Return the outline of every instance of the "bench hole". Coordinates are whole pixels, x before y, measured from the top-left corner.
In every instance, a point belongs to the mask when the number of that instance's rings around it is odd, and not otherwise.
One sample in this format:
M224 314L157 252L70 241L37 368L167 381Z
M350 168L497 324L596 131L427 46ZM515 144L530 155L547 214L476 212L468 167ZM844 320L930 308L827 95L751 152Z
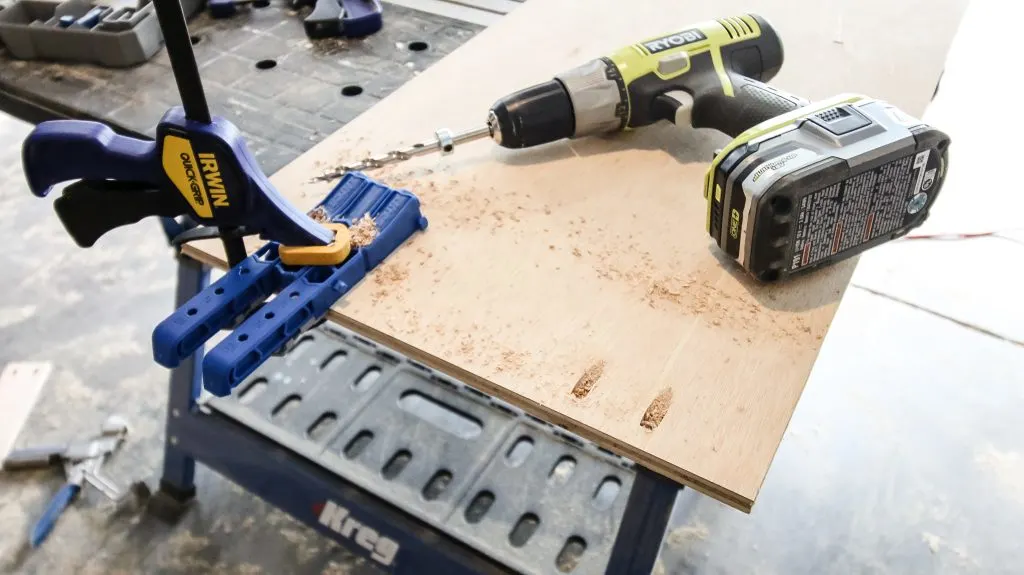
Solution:
M300 295L298 291L294 291L290 293L289 296L292 299L297 299L299 296Z
M533 438L527 436L521 436L516 441L509 449L506 454L506 460L508 465L513 468L521 465L526 459L532 451L534 444Z
M270 6L270 0L258 0L254 2L253 2L252 6L256 8L265 8Z
M367 369L357 378L353 384L353 388L358 391L365 391L381 376L381 368L374 366Z
M301 402L301 397L293 394L287 397L272 410L271 416L275 418L279 417L284 418L291 412L298 407Z
M485 516L495 501L495 497L493 493L485 490L478 493L471 501L464 514L466 521L471 524L476 524Z
M238 337L238 341L243 342L247 341L249 337L247 334L240 334Z
M361 430L346 446L343 453L349 459L354 459L364 452L374 437L374 434L368 430Z
M193 46L196 45L200 43L202 39L200 36L196 35L190 35L190 41Z
M409 413L456 437L463 439L471 439L479 436L482 431L482 422L478 419L449 405L442 403L417 391L407 391L401 395L398 403L400 408Z
M197 308L189 308L187 311L187 315L192 316L193 316L198 312Z
M277 64L276 60L270 59L264 59L256 62L255 67L260 70L268 70L274 68Z
M382 475L386 480L391 480L397 477L405 468L411 460L412 454L407 450L400 450L392 456L382 469Z
M267 312L265 315L265 319L273 319L275 316L274 312Z
M364 90L361 86L357 85L346 85L341 90L341 95L348 97L353 97L362 94Z
M425 51L429 48L429 44L424 41L413 41L408 44L408 48L410 51L419 52Z
M561 457L551 469L548 480L551 485L563 485L569 481L574 471L576 464L576 460L571 456L566 455Z
M251 403L265 391L268 385L266 378L259 378L254 380L239 393L238 400L241 404L246 405Z
M225 290L223 289L225 288L219 287L215 289L214 292L217 295L222 295L224 292Z
M556 558L556 567L560 573L570 573L577 567L587 547L585 540L575 535L568 538L568 539Z
M436 500L449 486L453 477L452 473L449 470L443 469L436 472L426 484L422 492L424 498L428 501Z
M342 363L347 359L347 352L344 350L336 350L322 362L319 369L322 371L327 369L330 367L336 367Z
M326 436L326 435L338 420L337 415L333 412L324 412L307 430L307 434L308 438L314 441L318 441Z
M509 541L512 546L518 548L526 544L536 531L540 523L539 517L533 513L525 513L517 522L509 536Z
M609 509L616 498L621 488L621 483L619 479L613 476L606 476L599 485L593 496L593 503L594 507L600 510L605 510Z

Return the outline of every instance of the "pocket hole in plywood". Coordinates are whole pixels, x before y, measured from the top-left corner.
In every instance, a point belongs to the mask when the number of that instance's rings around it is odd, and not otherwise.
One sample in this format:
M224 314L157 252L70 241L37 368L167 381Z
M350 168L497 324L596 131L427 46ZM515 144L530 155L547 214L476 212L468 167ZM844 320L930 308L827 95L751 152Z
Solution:
M467 507L464 514L467 523L474 524L478 523L489 511L495 500L495 495L489 491L485 490L478 493L471 501Z
M364 452L374 437L373 431L365 430L361 430L346 446L344 450L345 457L349 459L354 459Z
M533 513L525 513L517 522L509 536L509 543L514 547L518 548L524 546L538 529L540 522L539 517Z
M527 436L520 436L506 453L506 461L509 466L514 468L520 466L527 458L532 451L534 444L533 438Z
M382 469L382 475L386 480L391 480L397 477L406 467L412 458L412 454L407 450L400 450L392 456Z

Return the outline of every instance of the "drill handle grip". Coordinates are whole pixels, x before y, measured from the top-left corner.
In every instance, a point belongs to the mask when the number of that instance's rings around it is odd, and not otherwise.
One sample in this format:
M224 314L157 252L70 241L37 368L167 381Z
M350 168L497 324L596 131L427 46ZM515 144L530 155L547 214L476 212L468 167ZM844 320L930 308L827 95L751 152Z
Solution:
M722 85L716 85L712 88L697 92L694 96L691 118L692 126L696 128L710 128L718 130L734 138L751 127L807 105L807 101L761 82L738 74L729 73L733 95L727 95Z

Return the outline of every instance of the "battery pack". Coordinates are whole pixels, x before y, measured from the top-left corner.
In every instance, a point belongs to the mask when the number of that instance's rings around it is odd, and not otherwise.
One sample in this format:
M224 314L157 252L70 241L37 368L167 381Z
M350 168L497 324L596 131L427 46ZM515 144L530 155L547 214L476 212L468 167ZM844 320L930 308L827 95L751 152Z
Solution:
M877 245L902 236L923 223L942 186L947 167L949 139L945 134L907 115L887 103L859 96L846 96L821 104L811 105L780 121L769 121L742 134L715 159L705 185L709 206L708 231L717 244L746 270L762 281L772 282L840 261Z

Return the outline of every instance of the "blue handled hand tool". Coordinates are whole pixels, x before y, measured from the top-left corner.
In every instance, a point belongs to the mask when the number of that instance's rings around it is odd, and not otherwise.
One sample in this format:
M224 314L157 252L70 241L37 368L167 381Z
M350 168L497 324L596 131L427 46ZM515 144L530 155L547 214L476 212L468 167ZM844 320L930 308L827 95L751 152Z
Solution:
M312 10L303 20L304 28L308 37L316 39L331 37L364 37L375 33L383 27L382 8L379 0L291 0L290 7L294 10L312 6Z
M128 432L128 424L119 416L111 416L102 424L100 434L90 439L72 442L68 444L14 450L2 461L2 470L7 471L43 468L60 465L64 467L67 481L51 499L40 518L32 526L29 536L30 546L35 547L40 546L54 528L60 516L77 497L86 482L94 486L110 499L120 500L125 492L113 482L102 475L101 468L103 463L123 442Z
M245 5L251 5L258 8L263 8L270 5L270 0L208 0L207 4L211 16L217 19L230 17L237 13L238 7Z
M337 230L338 236L350 239L343 262L333 265L290 266L281 261L290 249L271 242L228 271L226 275L198 294L158 325L153 334L153 351L156 362L173 369L193 353L218 331L232 325L241 316L245 320L203 358L203 386L214 395L224 396L255 370L271 355L324 316L333 304L418 230L426 229L427 224L415 195L403 190L395 190L360 173L346 174L331 193L311 212ZM355 227L362 237L353 236L348 230ZM275 292L277 297L268 302L264 301Z
M120 136L104 124L82 121L56 121L40 123L28 136L23 145L23 167L33 194L44 197L58 184L78 180L64 189L54 208L69 234L80 246L89 247L106 232L149 216L186 216L201 224L216 226L225 243L229 264L233 265L247 256L240 235L259 234L262 238L293 246L322 246L332 244L334 234L288 203L263 174L236 127L224 119L210 115L180 4L173 0L154 2L183 106L170 109L157 125L155 142Z

